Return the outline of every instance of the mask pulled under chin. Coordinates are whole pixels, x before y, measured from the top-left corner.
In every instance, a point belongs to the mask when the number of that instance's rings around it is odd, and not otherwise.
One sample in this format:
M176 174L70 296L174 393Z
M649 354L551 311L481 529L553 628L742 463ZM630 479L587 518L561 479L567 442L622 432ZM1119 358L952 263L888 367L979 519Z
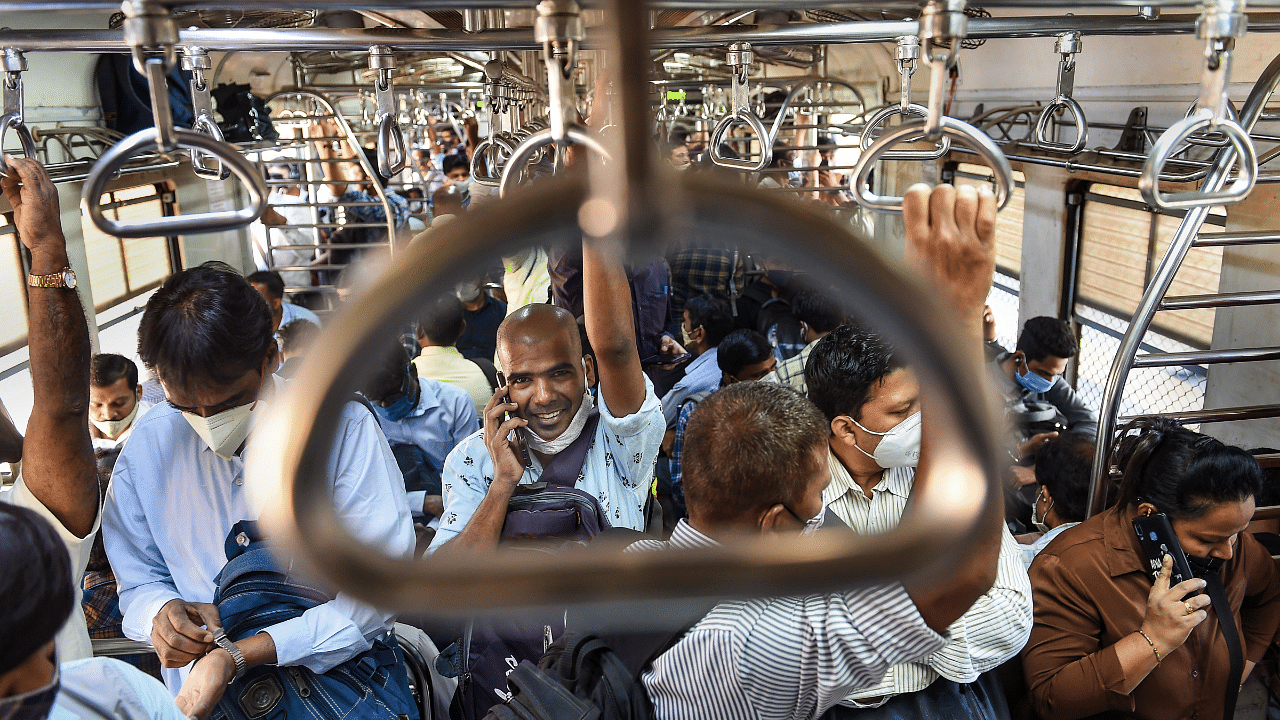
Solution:
M1220 573L1225 561L1221 558L1204 557L1187 555L1187 560L1190 567L1195 576L1201 578Z
M239 448L246 440L256 421L265 411L266 402L254 402L228 409L206 418L185 411L181 414L211 450L224 459L231 459Z
M583 400L577 412L568 427L556 438L548 440L542 438L527 428L519 428L528 447L547 455L554 455L563 451L580 436L586 424L589 415L595 404L589 390L584 393Z
M116 420L101 421L90 419L90 421L105 437L113 439L117 437L133 424L139 412L139 401L135 400L134 406L131 412L124 418Z
M60 689L60 675L55 668L55 674L50 684L38 689L24 693L0 699L0 720L44 720L48 717L55 702Z

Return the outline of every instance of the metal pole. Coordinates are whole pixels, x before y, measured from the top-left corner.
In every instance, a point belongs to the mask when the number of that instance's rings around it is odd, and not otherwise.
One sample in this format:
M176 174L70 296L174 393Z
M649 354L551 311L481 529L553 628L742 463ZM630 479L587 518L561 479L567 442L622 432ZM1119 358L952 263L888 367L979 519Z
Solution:
M1196 207L1188 210L1143 296L1123 338L1108 376L1099 413L1098 441L1095 448L1087 511L1091 515L1103 511L1107 493L1100 488L1108 476L1107 463L1125 382L1133 366L1141 341L1188 251L1192 247L1209 211L1209 207ZM1247 130L1254 126L1271 95L1280 84L1280 56L1277 56L1262 73L1240 113L1240 123ZM1205 191L1218 190L1224 185L1237 154L1229 147L1222 150L1214 167L1210 170L1201 187Z

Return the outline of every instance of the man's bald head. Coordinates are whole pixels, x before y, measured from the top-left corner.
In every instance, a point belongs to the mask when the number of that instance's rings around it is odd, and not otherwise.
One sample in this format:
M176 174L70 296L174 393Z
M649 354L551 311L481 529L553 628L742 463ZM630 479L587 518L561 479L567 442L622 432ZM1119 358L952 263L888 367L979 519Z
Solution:
M497 332L496 339L499 358L505 367L508 347L513 344L528 346L540 344L552 340L561 340L566 341L574 357L581 357L582 351L577 322L569 312L561 308L547 304L529 304L508 315L500 325Z

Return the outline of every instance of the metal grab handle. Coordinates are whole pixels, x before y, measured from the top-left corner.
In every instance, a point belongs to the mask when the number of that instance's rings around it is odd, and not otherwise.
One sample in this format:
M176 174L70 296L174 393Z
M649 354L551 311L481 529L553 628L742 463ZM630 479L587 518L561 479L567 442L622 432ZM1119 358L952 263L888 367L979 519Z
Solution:
M1042 149L1054 152L1073 154L1079 153L1087 147L1088 134L1089 130L1083 109L1072 97L1065 95L1060 95L1045 107L1037 121L1035 129L1035 136L1036 144ZM1049 136L1050 123L1053 116L1059 109L1064 109L1070 112L1074 117L1076 133L1076 141L1071 144L1054 142Z
M357 295L325 328L326 353L309 356L295 381L255 431L246 460L246 484L269 535L284 544L297 571L314 570L353 595L389 610L459 616L512 607L557 607L638 599L679 602L679 598L773 596L837 590L918 572L941 572L969 547L980 516L1000 500L994 425L978 378L980 368L943 360L959 336L935 298L833 219L788 205L791 199L760 195L754 189L691 177L671 200L687 208L697 236L732 237L745 248L768 248L793 266L810 269L867 317L907 356L930 394L930 413L938 412L955 431L944 435L937 457L947 458L946 480L920 489L910 512L893 531L872 537L831 536L751 538L704 551L623 554L598 542L574 552L435 555L420 561L388 557L379 547L359 541L335 512L328 464L343 406L369 369L368 350L389 337L428 299L494 254L511 254L532 245L581 243L585 179L566 174L499 201L501 209L461 217L428 242L416 243L365 292ZM628 605L629 618L673 622L671 603L660 607ZM656 253L657 235L630 249Z
M37 158L37 148L29 129L16 114L11 113L0 116L0 149L2 149L5 137L11 127L17 136L22 147L23 153L26 158L33 159ZM0 152L0 176L6 176L9 168L3 157L3 152Z
M1190 135L1183 139L1189 144L1205 147L1223 148L1229 145L1230 141L1224 137L1212 137L1221 133L1207 133L1202 135ZM1227 116L1230 120L1238 122L1238 115L1233 103L1227 103ZM1199 97L1190 106L1183 118L1190 118L1196 111L1200 104Z
M211 166L204 165L204 158L207 154L193 148L190 154L193 173L205 179L220 180L225 180L231 176L231 170L222 163L218 156L212 155L215 164ZM219 125L207 115L202 114L194 121L192 130L207 135L216 142L224 143L224 137Z
M528 137L514 149L503 170L500 183L499 196L504 197L516 184L518 178L523 169L537 152L555 143L553 129L544 129ZM567 129L567 136L573 143L585 146L606 159L610 159L610 154L600 140L582 128L571 124Z
M1145 201L1154 208L1162 210L1177 210L1239 202L1249 195L1257 180L1258 160L1256 150L1249 135L1237 122L1227 119L1215 120L1213 110L1203 108L1197 113L1173 125L1158 139L1145 163L1139 181L1139 188ZM1167 194L1159 191L1159 177L1165 165L1174 155L1178 145L1194 133L1206 128L1222 133L1230 144L1231 150L1239 154L1239 176L1227 189L1209 192L1197 191Z
M388 114L382 117L378 126L377 155L379 173L386 178L390 178L403 170L407 163L407 150L402 130L393 116Z
M893 213L902 213L902 197L876 195L867 188L869 176L877 161L886 153L887 149L907 138L923 134L928 121L913 121L894 128L881 137L861 155L855 168L855 198L861 206L874 211ZM943 134L973 149L994 170L997 187L996 192L998 209L1003 209L1010 199L1013 186L1013 171L1005 155L990 137L969 123L943 115L941 130Z
M859 140L861 149L866 152L875 139L873 131L888 118L897 115L912 115L924 118L928 117L928 109L918 104L910 103L905 108L900 104L893 104L880 109L868 119ZM881 159L894 160L926 161L940 158L950 151L951 139L944 134L937 143L934 150L913 151L909 150L886 152ZM912 142L923 139L922 135L907 141Z
M472 159L471 178L477 184L489 187L499 187L501 180L501 170L514 149L502 133L498 133L490 140L483 141L477 146ZM495 174L489 174L489 167L498 172ZM493 155L491 164L489 154ZM505 156L500 153L506 152Z
M121 224L106 217L101 206L101 197L107 184L118 170L139 151L156 146L161 132L153 126L125 138L105 152L92 168L83 187L81 200L82 210L97 228L108 235L123 238L138 238L224 231L244 226L258 219L267 208L267 187L259 171L235 149L204 134L184 129L172 129L177 147L203 150L215 156L239 178L249 194L249 206L233 212L202 213L169 217L132 224Z
M768 141L768 131L757 115L749 110L740 108L722 119L713 130L709 152L711 161L718 166L755 172L761 171L768 167L772 160L772 146ZM726 135L734 124L747 124L758 137L761 145L761 155L757 162L723 157L719 151Z

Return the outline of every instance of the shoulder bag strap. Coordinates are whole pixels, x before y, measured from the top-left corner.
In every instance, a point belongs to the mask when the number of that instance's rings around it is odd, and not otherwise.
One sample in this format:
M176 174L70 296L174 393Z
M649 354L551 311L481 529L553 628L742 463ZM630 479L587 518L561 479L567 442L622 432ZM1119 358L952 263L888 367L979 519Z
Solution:
M585 462L587 451L593 440L599 421L599 414L597 410L592 410L582 432L569 446L549 460L544 466L540 481L549 487L574 488Z
M1232 609L1220 573L1209 573L1205 578L1207 585L1207 590L1229 651L1230 661L1230 671L1226 688L1224 710L1224 720L1231 720L1234 716L1235 706L1243 672L1244 660L1240 636L1237 629Z

